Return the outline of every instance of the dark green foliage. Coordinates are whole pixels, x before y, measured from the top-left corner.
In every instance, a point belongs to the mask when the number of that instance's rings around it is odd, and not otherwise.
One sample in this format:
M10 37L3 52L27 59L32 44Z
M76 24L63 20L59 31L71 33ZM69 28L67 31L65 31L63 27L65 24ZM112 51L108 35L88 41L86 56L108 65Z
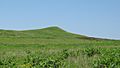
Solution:
M90 57L95 56L93 55L101 54L99 50L95 48L88 48L84 50L83 53L84 54Z
M15 67L16 64L15 57L8 57L8 59L3 58L1 59L0 60L0 68L2 66L6 68L8 67L13 68L11 67Z
M60 66L64 66L64 60L67 59L68 55L65 51L63 51L57 54L52 55L47 57L42 57L34 55L29 55L31 54L27 55L27 57L25 61L27 61L23 64L30 64L32 68L33 67L35 66L36 68L36 66L44 68L51 68L49 67L55 68L59 68Z
M105 68L119 68L120 66L120 49L116 48L114 49L100 49L102 53L101 54L101 55L98 59L94 61L94 67L97 68L102 68L100 67Z
M19 64L17 60L17 58L13 57L7 57L7 59L4 59L0 60L0 66L1 66L5 67L4 66L13 68L11 67L30 67L28 68L34 67L49 68L58 68L65 67L66 63L65 61L68 57L73 56L73 54L77 53L79 51L71 51L67 49L64 49L60 52L54 53L51 55L46 56L42 56L38 54L33 54L28 50L25 51L27 55L27 56L23 58L25 59L20 60L23 62ZM74 55L77 56L77 55L78 54Z
M98 58L97 59L92 62L94 63L92 63L94 68L119 68L120 66L120 49L116 48L110 49L106 49L98 48L100 49L96 48L89 48L84 50L84 54L88 56L88 57L92 57L94 55L99 54Z

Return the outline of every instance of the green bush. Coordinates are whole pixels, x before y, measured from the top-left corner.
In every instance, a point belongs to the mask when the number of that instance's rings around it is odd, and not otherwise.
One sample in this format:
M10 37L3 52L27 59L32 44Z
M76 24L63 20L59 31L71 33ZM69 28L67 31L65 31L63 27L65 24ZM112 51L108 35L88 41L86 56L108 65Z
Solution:
M95 60L93 64L95 68L119 68L120 66L120 49L116 49L118 48L114 49L101 49L101 53L102 52L100 57L96 60Z
M99 49L92 48L88 48L84 50L83 53L84 54L90 57L91 57L97 54L101 54L99 50Z

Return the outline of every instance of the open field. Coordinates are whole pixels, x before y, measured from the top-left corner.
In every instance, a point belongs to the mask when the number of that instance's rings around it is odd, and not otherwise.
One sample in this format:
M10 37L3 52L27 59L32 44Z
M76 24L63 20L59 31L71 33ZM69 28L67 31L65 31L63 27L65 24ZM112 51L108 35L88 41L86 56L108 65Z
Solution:
M42 29L34 30L18 31L6 30L0 30L0 68L120 68L120 40L111 40L95 38L91 38L86 36L74 34L67 32L57 27L51 27Z

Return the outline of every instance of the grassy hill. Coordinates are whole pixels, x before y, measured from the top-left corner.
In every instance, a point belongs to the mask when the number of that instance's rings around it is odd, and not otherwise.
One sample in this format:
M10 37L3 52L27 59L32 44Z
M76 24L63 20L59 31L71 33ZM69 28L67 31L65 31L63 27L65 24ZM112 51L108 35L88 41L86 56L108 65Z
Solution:
M0 30L0 37L24 37L29 38L27 37L32 37L35 38L33 37L37 38L35 37L40 38L48 38L46 39L53 38L78 38L76 37L83 38L87 36L78 35L67 32L63 30L58 27L49 27L47 28L42 29L28 30L20 31L6 30Z
M88 37L87 36L75 34L67 32L62 29L58 27L49 27L47 28L31 30L16 31L14 30L0 30L0 68L94 68L92 67L99 68L119 68L120 62L120 48L120 40L116 40L104 39ZM116 59L113 59L114 58Z

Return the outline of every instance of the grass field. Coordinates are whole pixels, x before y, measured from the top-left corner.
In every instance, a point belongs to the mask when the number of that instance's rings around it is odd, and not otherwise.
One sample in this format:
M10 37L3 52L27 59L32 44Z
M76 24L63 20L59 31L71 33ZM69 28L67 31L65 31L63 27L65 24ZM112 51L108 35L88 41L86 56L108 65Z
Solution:
M120 40L113 40L105 39L93 38L82 35L73 34L65 31L57 27L48 27L48 28L33 30L18 31L8 30L0 30L0 68L120 68Z

